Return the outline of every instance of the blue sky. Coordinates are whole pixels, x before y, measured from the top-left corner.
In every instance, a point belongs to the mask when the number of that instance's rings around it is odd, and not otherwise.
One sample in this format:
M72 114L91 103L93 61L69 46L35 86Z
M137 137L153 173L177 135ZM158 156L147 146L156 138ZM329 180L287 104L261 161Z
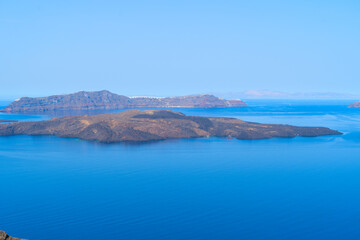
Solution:
M81 90L99 90L106 89L123 95L152 95L163 96L215 92L240 92L255 89L288 92L339 92L360 94L360 2L347 0L331 1L297 0L291 1L265 0L243 1L236 0L146 1L119 1L64 0L60 1L12 0L0 2L0 85L0 99L24 96L43 96L51 94L75 92Z

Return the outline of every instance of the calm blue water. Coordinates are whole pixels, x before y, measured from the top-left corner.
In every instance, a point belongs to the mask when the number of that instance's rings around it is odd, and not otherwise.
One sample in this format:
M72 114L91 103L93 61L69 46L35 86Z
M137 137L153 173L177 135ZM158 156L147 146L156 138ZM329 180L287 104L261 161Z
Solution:
M129 240L158 239L221 239L360 239L360 110L345 107L352 101L265 101L248 101L253 107L228 109L180 109L184 113L196 115L240 117L245 120L270 123L287 123L301 125L326 126L345 132L344 136L328 136L324 137L262 140L208 139L173 140L141 145L117 144L108 145L71 139L41 136L34 137L28 136L0 137L0 188L2 192L0 200L0 227L14 236L27 238L31 240L96 239L124 239ZM0 114L0 119L38 120L49 118L44 116L10 115Z

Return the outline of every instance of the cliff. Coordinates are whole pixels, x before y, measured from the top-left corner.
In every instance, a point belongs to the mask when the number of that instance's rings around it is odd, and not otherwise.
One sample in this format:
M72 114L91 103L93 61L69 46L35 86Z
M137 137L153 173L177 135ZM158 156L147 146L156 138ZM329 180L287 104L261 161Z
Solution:
M11 237L5 232L4 231L0 231L0 240L26 240L24 239L23 239Z
M78 138L84 140L93 140L107 143L128 141L132 142L184 138L223 137L243 139L259 139L303 136L310 137L326 135L338 135L342 133L327 128L319 127L299 127L287 125L271 124L263 124L248 122L233 118L188 116L177 112L161 110L151 110L145 111L132 110L119 113L111 113L88 116L89 115L66 117L56 117L50 120L34 122L21 122L0 124L0 136L21 135L49 135L68 138Z
M33 98L25 97L19 99L13 102L5 108L0 111L4 112L21 113L42 113L58 111L99 110L115 110L129 108L210 108L239 107L247 106L242 100L231 100L221 99L212 95L196 95L180 97L166 97L162 98L154 97L128 97L112 93L105 90L104 91L90 92L83 91L71 94L63 95L58 95L46 97Z

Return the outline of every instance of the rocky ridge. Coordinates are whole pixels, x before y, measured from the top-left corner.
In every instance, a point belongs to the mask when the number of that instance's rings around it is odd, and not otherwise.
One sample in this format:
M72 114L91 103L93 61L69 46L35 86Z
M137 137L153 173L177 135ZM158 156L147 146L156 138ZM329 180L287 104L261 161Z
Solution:
M242 107L247 106L245 102L237 99L231 100L222 99L212 95L195 95L179 97L129 97L109 92L109 91L104 90L102 91L91 92L81 91L76 93L63 95L57 95L46 97L32 98L28 97L24 97L16 100L0 111L12 113L44 113L57 111L86 110L112 110L125 109L148 108L214 108L237 107Z

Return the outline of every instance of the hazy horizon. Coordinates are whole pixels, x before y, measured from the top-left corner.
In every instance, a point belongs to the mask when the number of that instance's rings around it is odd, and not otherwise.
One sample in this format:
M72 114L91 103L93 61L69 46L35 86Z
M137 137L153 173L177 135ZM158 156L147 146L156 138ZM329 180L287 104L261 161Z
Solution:
M284 92L264 90L251 90L240 92L210 92L190 93L179 95L153 95L149 94L143 95L128 95L107 89L99 89L95 90L80 90L73 92L60 92L52 95L57 95L70 94L82 91L99 91L106 90L116 94L122 95L130 97L138 96L155 97L161 97L184 96L206 94L211 94L221 98L231 99L254 100L258 99L261 100L351 100L356 101L354 100L360 99L360 94L339 93L335 92ZM46 97L51 95L37 95L31 94L22 96L19 95L10 97L4 97L0 96L0 102L9 102L13 101L22 97Z
M0 40L1 51L0 98L10 99L22 96L43 96L87 90L107 90L128 96L143 95L167 96L217 92L224 93L267 89L280 92L325 92L337 92L355 95L360 94L360 70L358 66L360 58L360 33L358 29L360 21L360 3L356 1L264 1L183 1L179 2L157 1L133 1L129 2L109 1L19 1L1 1L0 6L0 28L4 36Z

